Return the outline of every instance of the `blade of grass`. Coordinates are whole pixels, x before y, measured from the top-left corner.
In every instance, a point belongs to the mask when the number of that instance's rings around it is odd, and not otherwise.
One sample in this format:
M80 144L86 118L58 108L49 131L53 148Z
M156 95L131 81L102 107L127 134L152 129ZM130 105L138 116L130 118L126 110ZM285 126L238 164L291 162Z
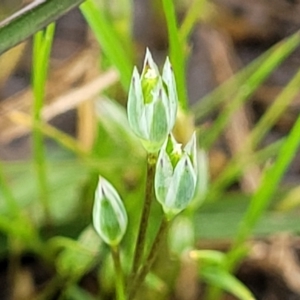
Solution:
M285 139L281 139L252 154L245 156L240 156L239 159L235 159L231 160L227 167L226 167L215 181L211 184L210 189L206 198L211 202L218 201L216 200L221 199L225 189L231 184L233 184L236 179L249 167L254 164L264 163L275 156L276 156Z
M0 55L19 43L23 41L52 22L58 19L63 15L83 2L85 0L50 0L44 1L40 0L36 0L27 7L14 15L10 18L6 19L0 23Z
M44 123L41 121L32 122L34 121L27 115L23 113L19 112L15 112L10 115L11 122L12 121L15 123L23 125L34 130L39 131L43 134L51 138L61 145L65 148L71 151L80 157L84 157L88 155L88 153L76 140L59 130L48 124Z
M47 27L45 31L41 31L36 34L34 38L33 51L33 72L32 79L34 99L32 113L33 123L40 122L42 118L42 111L44 99L49 59L53 39L55 30L55 24L53 23ZM33 156L35 163L39 192L39 196L44 212L46 222L49 226L51 223L51 215L49 205L49 196L47 177L44 143L44 138L40 131L33 130Z
M278 44L274 51L265 59L259 67L239 88L236 95L234 97L224 108L210 129L203 133L201 140L204 148L209 149L219 136L229 121L231 117L235 112L242 104L244 102L250 98L256 90L262 83L279 64L299 45L300 41L300 34L298 33L288 39Z
M202 119L209 115L215 108L223 102L230 97L233 97L237 90L241 88L245 89L249 88L248 80L250 76L254 76L257 71L262 69L262 63L265 67L269 63L271 58L277 58L278 60L273 67L273 70L278 65L291 53L296 49L300 42L300 36L299 31L295 33L286 39L280 42L275 45L270 49L264 53L243 69L211 93L200 100L192 107L192 111L193 111L198 122ZM270 66L267 67L270 69Z
M52 139L60 145L66 149L71 151L81 159L85 166L98 173L107 172L113 168L117 165L124 163L124 157L115 158L113 161L109 160L96 158L79 144L75 139L69 136L63 132L46 123L42 122L43 121L33 123L32 119L27 115L23 113L19 112L15 112L10 115L11 121L15 123L20 124L34 130L40 131L44 135ZM132 167L131 168L132 172L136 172L139 167L140 166Z
M206 2L206 0L194 0L187 12L185 17L180 28L179 32L180 42L185 43L191 32L195 24L200 17L203 9L204 9Z
M290 81L288 84L276 98L270 107L267 111L261 118L256 125L252 131L249 137L249 147L256 148L260 142L267 133L276 122L282 114L288 107L291 102L292 102L299 92L300 88L300 68L298 71Z
M230 270L234 267L238 261L237 260L236 254L243 245L246 239L248 238L257 222L264 212L270 203L279 183L296 153L300 145L300 118L299 116L285 142L281 148L277 158L273 165L266 170L259 187L255 194L253 196L248 209L240 225L235 241L231 250L228 254L228 263Z
M233 158L228 164L225 169L218 177L214 182L211 188L212 194L208 197L212 197L214 199L218 198L222 193L224 189L234 182L237 178L240 172L236 173L236 169L246 165L251 165L252 161L251 157L251 153L259 144L270 129L276 122L279 118L281 114L285 111L288 106L293 100L298 93L300 88L300 69L290 81L288 84L276 98L265 114L261 118L257 123L254 128L244 142L245 146L244 146L242 151Z
M211 266L200 267L201 276L208 284L213 284L235 296L241 300L255 300L255 299L250 291L244 284L231 274L219 267ZM209 295L207 296L211 299L217 299L212 297Z
M120 72L121 82L125 91L127 91L129 87L131 79L131 75L133 67L133 63L130 59L131 55L125 51L120 39L115 30L112 24L107 19L104 12L99 9L96 4L93 0L86 0L80 7L81 11L95 35L103 51L110 61L118 70Z
M172 0L163 0L163 7L167 23L169 43L170 60L172 64L176 81L177 87L178 98L180 107L184 110L187 110L188 102L187 100L186 81L185 59L183 45L180 41L179 34L177 26L176 15L174 4Z
M262 179L259 187L253 196L250 204L245 214L240 223L232 248L226 255L226 269L232 271L247 253L245 250L245 241L250 235L258 221L265 211L270 203L279 183L293 158L295 155L300 145L300 138L299 134L300 130L300 118L299 116L286 140L282 147L274 164L266 170ZM207 294L209 300L215 300L221 298L222 291L215 286L209 286Z

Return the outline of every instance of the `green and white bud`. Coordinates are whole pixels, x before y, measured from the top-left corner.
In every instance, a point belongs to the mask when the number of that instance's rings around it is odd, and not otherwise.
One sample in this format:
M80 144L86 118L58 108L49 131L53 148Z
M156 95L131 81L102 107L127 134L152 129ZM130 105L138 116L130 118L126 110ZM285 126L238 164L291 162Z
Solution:
M115 189L108 181L101 177L100 178L96 189L95 196L95 200L93 210L93 224L96 231L104 242L108 244L113 247L118 245L122 239L125 233L127 226L128 221L126 212L122 201L119 195Z
M165 142L159 154L156 167L155 180L155 191L157 199L162 206L165 214L169 220L185 209L193 198L195 192L197 181L197 168L196 137L195 132L186 146L182 150L182 146L175 139L171 133L169 137Z
M140 138L143 145L148 152L158 152L170 132L174 126L177 112L178 101L175 80L171 65L167 57L163 70L163 74L161 76L148 48L147 50L141 77L139 74L137 68L134 68L129 92L127 109L129 124L135 134Z

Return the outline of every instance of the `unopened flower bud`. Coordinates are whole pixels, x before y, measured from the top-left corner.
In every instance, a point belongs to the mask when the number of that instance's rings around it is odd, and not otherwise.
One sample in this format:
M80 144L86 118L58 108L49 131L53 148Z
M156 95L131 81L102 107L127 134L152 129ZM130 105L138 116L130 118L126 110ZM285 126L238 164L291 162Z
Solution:
M176 142L175 138L171 134L162 147L161 151L160 151L157 163L155 177L155 191L157 199L161 204L168 219L171 219L180 212L185 209L193 198L195 192L197 181L197 169L196 146L196 137L194 133L191 139L183 149L180 144Z
M127 109L128 113L128 118L130 126L136 135L140 138L143 145L148 152L158 152L175 123L178 101L175 81L173 72L168 58L164 64L162 77L160 74L157 66L153 60L150 52L147 48L143 70L141 76L139 74L136 68L134 68L129 92Z
M93 224L96 231L103 240L103 241L111 246L117 246L120 242L124 235L127 227L127 215L122 201L119 195L115 189L108 181L101 177L100 177L98 185L96 189L95 196L95 200L93 210Z

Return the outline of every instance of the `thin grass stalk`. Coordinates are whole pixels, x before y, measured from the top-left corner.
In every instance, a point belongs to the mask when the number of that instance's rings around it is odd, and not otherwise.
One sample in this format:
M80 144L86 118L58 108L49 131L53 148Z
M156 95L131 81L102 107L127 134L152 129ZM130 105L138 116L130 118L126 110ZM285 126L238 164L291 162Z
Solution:
M104 168L108 168L105 170L111 170L112 166L112 162L109 162L105 160L99 160L99 158L95 157L80 145L75 139L71 137L59 130L48 124L41 121L34 124L31 118L25 114L17 112L11 114L10 118L14 123L20 124L29 128L34 129L40 131L44 135L52 139L64 148L70 151L77 156L78 156L85 166L98 173L102 173ZM117 160L113 161L118 164Z
M226 256L226 266L227 270L232 271L246 254L245 249L245 242L250 235L258 221L265 211L270 203L279 183L296 153L300 145L300 116L298 118L281 149L276 160L272 166L266 169L260 185L256 192L253 196L250 204L240 224L235 240L231 249ZM222 293L221 290L215 287L209 287L208 294L209 295L208 299L213 300L220 299Z
M181 25L179 30L179 34L180 40L184 46L186 42L193 28L193 27L197 21L201 16L202 11L204 8L207 0L194 0L187 12L185 17Z
M187 110L188 106L188 102L186 86L186 75L185 64L184 45L180 41L178 29L177 25L176 14L174 4L172 0L163 0L163 7L167 23L169 43L170 60L174 70L174 74L176 81L178 97L179 105L183 110Z
M58 19L63 15L84 1L85 0L46 0L48 1L40 0L35 0L12 16L0 22L0 54L1 54L18 44L25 40L38 31L45 27L52 22Z
M33 123L41 122L42 118L42 110L44 102L45 89L49 60L50 53L55 30L55 24L53 23L47 27L45 31L41 31L36 34L34 38L33 53L33 75L32 79L34 99L32 113ZM48 225L52 224L49 200L49 189L47 181L46 160L45 155L44 138L40 131L34 129L32 137L33 153L33 157L35 164L39 193L40 202L41 202L46 222Z
M86 0L80 7L81 11L95 35L97 40L103 51L111 63L117 68L120 73L120 77L122 85L125 91L129 90L128 89L130 84L133 67L133 63L130 59L131 55L125 51L125 49L122 44L121 40L111 22L106 18L105 14L97 5L94 0Z
M235 172L236 168L238 168L242 166L251 165L252 160L251 157L253 157L252 152L258 145L262 140L270 129L276 122L289 105L293 100L298 93L300 88L300 69L290 81L288 84L276 98L265 114L261 118L256 125L244 142L245 145L241 151L241 152L236 155L227 166L224 171L220 174L214 183L213 182L212 190L214 194L213 198L217 198L216 194L220 195L224 189L236 179L239 173Z
M130 277L133 281L136 276L142 260L143 259L144 251L146 240L146 234L148 226L151 206L153 200L154 194L154 183L155 169L157 158L157 154L148 153L147 162L147 175L146 182L145 195L144 204L141 217L139 226L139 230L135 247L135 249L131 277Z
M235 254L242 246L245 241L249 236L258 220L265 211L269 204L281 180L300 146L300 116L298 118L281 148L277 158L273 165L266 170L259 187L255 194L253 196L249 207L241 223L234 243L232 249L228 254L228 263L230 270L236 265Z
M210 114L219 105L223 102L230 97L234 97L238 89L242 87L247 87L247 83L250 76L251 76L259 70L263 70L270 62L270 57L274 57L277 61L271 69L269 65L270 72L276 68L286 57L296 49L300 42L300 36L299 31L274 46L270 49L264 53L243 69L208 95L204 97L195 104L192 109L195 114L196 120L199 122Z
M256 148L268 132L284 112L292 102L299 92L300 88L300 68L298 71L290 81L283 89L282 91L276 98L272 104L259 120L250 134L248 138L249 142L248 141L249 147Z
M228 123L231 117L241 105L253 95L253 94L262 83L271 73L286 57L300 42L300 35L294 35L281 44L266 58L260 66L246 81L242 86L240 86L235 97L227 104L218 117L215 121L213 125L209 130L204 133L201 140L203 145L206 149L210 149L212 145L216 140L224 129Z
M250 155L246 157L241 156L240 159L232 159L229 164L222 172L216 180L211 184L209 194L208 192L207 199L212 202L217 200L221 198L225 188L234 182L242 173L242 172L253 164L265 163L267 161L271 158L275 157L278 152L286 139L283 138Z

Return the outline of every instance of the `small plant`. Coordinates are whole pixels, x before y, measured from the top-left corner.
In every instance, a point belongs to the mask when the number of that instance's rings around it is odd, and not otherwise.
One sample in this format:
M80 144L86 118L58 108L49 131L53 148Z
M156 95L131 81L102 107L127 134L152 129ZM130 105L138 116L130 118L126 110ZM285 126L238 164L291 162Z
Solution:
M144 281L152 266L158 254L168 226L175 216L185 209L193 198L195 193L197 181L197 160L196 137L193 133L191 139L183 149L173 136L171 132L175 123L178 102L175 81L171 65L167 57L161 76L159 73L158 68L152 58L151 53L147 49L143 70L140 78L136 68L134 69L129 93L128 108L128 117L131 128L140 139L148 155L147 179L145 197L145 201L140 223L130 279L126 295L120 262L119 245L126 229L127 223L127 216L121 200L118 194L111 184L101 177L96 190L93 217L94 227L102 240L110 246L115 265L116 283L116 294L118 299L133 299L138 289ZM153 190L155 190L155 197L161 205L164 213L159 229L148 253L144 260L145 244L147 237L146 233L149 221L150 208L154 197Z

